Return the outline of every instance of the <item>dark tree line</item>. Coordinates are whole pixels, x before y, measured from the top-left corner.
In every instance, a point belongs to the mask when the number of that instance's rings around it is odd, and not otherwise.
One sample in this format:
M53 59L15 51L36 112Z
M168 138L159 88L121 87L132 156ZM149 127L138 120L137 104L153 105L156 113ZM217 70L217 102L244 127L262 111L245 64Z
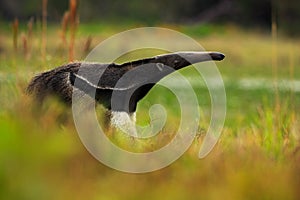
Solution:
M218 23L230 22L249 27L258 26L270 28L272 20L272 12L276 12L278 26L290 33L296 33L300 32L300 5L299 0L213 0L153 0L149 1L133 0L126 1L122 0L80 0L79 6L80 18L82 22L93 21L116 21L120 22L125 21L131 21L140 22L151 25L158 23L187 23L194 24L211 22ZM13 0L0 0L0 16L2 20L11 20L17 17L25 20L32 16L41 17L42 0L29 0L25 1ZM65 11L68 7L68 0L48 0L48 19L51 21L59 21Z

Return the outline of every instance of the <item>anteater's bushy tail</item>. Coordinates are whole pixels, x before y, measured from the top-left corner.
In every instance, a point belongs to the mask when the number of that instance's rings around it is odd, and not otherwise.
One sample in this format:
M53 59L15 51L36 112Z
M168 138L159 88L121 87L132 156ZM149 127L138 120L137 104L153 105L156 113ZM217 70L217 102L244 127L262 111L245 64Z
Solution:
M49 71L44 72L39 74L32 78L26 90L27 94L33 95L35 99L39 102L43 102L44 99L49 95L53 95L53 94L61 98L64 102L69 103L71 102L73 88L70 82L70 72L77 72L81 64L82 63L69 63L71 64L64 65Z
M47 86L44 74L42 73L43 74L39 74L34 77L33 77L28 86L26 90L26 93L32 95L39 101L43 101L49 89Z

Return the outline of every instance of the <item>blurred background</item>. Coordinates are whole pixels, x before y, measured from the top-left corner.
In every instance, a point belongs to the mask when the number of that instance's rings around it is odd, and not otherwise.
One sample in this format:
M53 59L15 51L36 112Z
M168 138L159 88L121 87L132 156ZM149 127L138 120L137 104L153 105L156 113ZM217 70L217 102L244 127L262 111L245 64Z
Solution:
M300 193L300 93L300 4L298 0L214 0L153 0L149 1L133 0L50 0L0 0L0 194L0 199L176 199L300 199ZM38 73L75 60L83 60L94 47L102 41L115 34L130 29L145 26L166 27L183 33L198 41L205 49L223 52L226 56L225 61L216 63L224 81L227 98L227 115L221 137L213 151L205 159L198 159L197 155L209 126L211 114L210 96L200 75L192 68L182 69L181 73L189 80L197 95L201 117L196 137L188 151L178 160L166 168L148 174L129 174L110 169L93 158L85 148L78 137L70 109L54 98L50 98L42 107L36 107L35 100L26 94L26 87L32 77ZM168 113L168 123L161 133L153 141L137 140L135 145L131 146L132 141L118 133L109 136L112 141L123 148L141 152L154 151L169 142L176 132L176 126L180 121L180 110L174 94L164 88L158 86L153 88L149 94L139 103L137 117L140 124L149 122L148 109L154 104L158 103L164 106ZM129 55L125 60L136 56L143 57L156 53L144 51Z
M130 22L141 23L146 25L165 24L169 23L182 24L219 23L233 23L244 27L248 29L260 27L266 29L270 29L272 18L272 9L276 14L276 21L280 26L281 30L292 35L296 35L300 30L299 25L300 5L297 0L289 0L285 1L273 0L240 0L218 0L214 1L204 0L155 0L147 2L137 0L133 0L126 2L119 0L110 1L110 0L88 0L84 1L80 1L79 6L80 18L83 23L88 22L102 21L111 22ZM25 1L11 0L1 0L0 5L1 20L12 20L16 17L22 20L27 20L33 16L37 18L41 17L42 9L42 2L39 0L29 0ZM48 20L51 22L59 22L65 10L67 10L69 5L68 1L53 0L48 2Z

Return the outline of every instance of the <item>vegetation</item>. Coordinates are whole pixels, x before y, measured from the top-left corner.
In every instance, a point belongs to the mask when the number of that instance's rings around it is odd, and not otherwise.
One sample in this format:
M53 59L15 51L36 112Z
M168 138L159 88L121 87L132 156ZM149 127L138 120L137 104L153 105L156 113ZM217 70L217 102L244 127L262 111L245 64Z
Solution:
M133 22L145 24L149 26L159 23L182 23L196 24L211 23L228 23L236 24L248 29L252 29L256 27L260 27L266 30L270 28L271 22L274 20L272 16L275 12L276 16L276 20L282 31L294 36L298 35L300 30L299 27L300 8L298 0L276 1L278 0L217 0L213 1L207 0L175 0L158 0L146 1L132 0L125 3L121 0L115 0L112 2L109 0L80 0L79 3L79 11L82 22L100 21L124 23L125 22ZM42 0L29 0L25 1L11 0L2 0L0 3L0 19L12 21L17 17L24 22L33 16L37 21L41 20L43 7ZM68 1L55 0L47 1L48 9L48 13L47 17L50 22L59 22L68 6Z
M298 199L300 182L299 121L299 92L263 87L254 89L241 87L241 80L248 78L266 79L270 84L286 80L299 80L299 60L295 55L299 50L298 39L280 38L274 42L267 33L255 32L246 32L234 26L181 26L171 27L196 38L207 50L218 50L224 52L227 56L225 61L217 64L225 81L227 96L227 118L220 140L208 157L198 160L197 154L209 122L210 99L206 89L195 83L194 87L199 99L202 116L197 137L187 152L173 164L159 171L138 175L119 172L102 165L89 154L81 143L75 129L70 110L55 99L49 100L40 111L34 105L33 100L26 95L24 91L29 80L36 72L46 70L67 62L69 58L68 49L59 38L61 28L56 26L48 26L47 38L46 59L43 59L40 44L42 31L34 26L32 35L25 46L24 41L19 41L15 50L11 26L7 24L2 24L1 35L0 88L1 94L0 105L0 193L1 199L123 199L152 199L157 198L180 199L192 198L217 199ZM160 103L167 109L170 119L169 124L157 140L157 147L173 134L172 124L180 117L176 111L176 98L162 88L156 87L141 103L138 108L138 122L148 121L147 114L149 106L154 103ZM91 48L110 35L122 31L126 27L104 24L82 24L77 31L75 46L75 58L83 60L87 53L82 49L89 37ZM195 82L195 74L193 69L186 69L182 71L190 81ZM26 35L28 27L21 24L19 28L19 37L22 32ZM123 145L129 144L117 135L113 140ZM272 60L276 59L277 72L275 74ZM273 52L275 46L277 53Z

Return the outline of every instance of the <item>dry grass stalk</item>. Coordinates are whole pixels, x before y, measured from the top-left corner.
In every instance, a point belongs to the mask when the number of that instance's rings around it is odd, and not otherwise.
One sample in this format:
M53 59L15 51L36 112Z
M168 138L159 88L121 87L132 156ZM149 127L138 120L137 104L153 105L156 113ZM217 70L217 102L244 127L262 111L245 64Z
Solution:
M33 39L33 29L34 19L35 18L31 17L27 24L27 42L28 54L28 58L31 54L32 45Z
M78 5L78 1L76 0L71 0L69 1L70 23L70 36L69 53L69 61L73 61L74 59L74 54L75 38L77 26L78 18L77 11Z
M281 110L281 106L279 93L278 84L278 52L277 45L278 33L277 14L277 10L276 3L274 0L272 3L272 24L271 28L272 42L272 65L273 77L275 96L275 114L276 112L275 119L275 123L277 126L275 131L278 132L279 128L279 126L278 128L280 122L279 115Z
M42 3L42 45L41 47L42 57L44 61L46 58L46 54L47 38L47 8L48 0L43 0Z
M28 40L24 32L23 34L22 32L21 37L23 49L23 53L25 58L28 58L29 52L28 44Z
M13 39L13 46L15 51L19 50L18 49L18 38L19 24L19 20L16 18L13 23L12 25Z
M294 78L295 70L295 56L294 51L295 51L292 45L290 45L289 52L289 68L290 76L290 80L294 80L295 76ZM293 105L290 105L294 108L295 103L294 99L295 101L295 95L294 93L295 89L293 84L292 86L290 95L291 97L291 104Z
M32 38L33 36L33 29L34 19L35 18L31 17L28 22L27 25L28 30L27 34L28 38Z
M93 37L89 36L86 41L84 47L84 53L87 53L85 54L89 53L89 52L91 49L92 38Z
M63 45L66 46L67 44L67 40L66 38L68 26L70 19L70 12L68 11L67 10L64 14L64 15L61 22L61 29L62 27L61 37Z

